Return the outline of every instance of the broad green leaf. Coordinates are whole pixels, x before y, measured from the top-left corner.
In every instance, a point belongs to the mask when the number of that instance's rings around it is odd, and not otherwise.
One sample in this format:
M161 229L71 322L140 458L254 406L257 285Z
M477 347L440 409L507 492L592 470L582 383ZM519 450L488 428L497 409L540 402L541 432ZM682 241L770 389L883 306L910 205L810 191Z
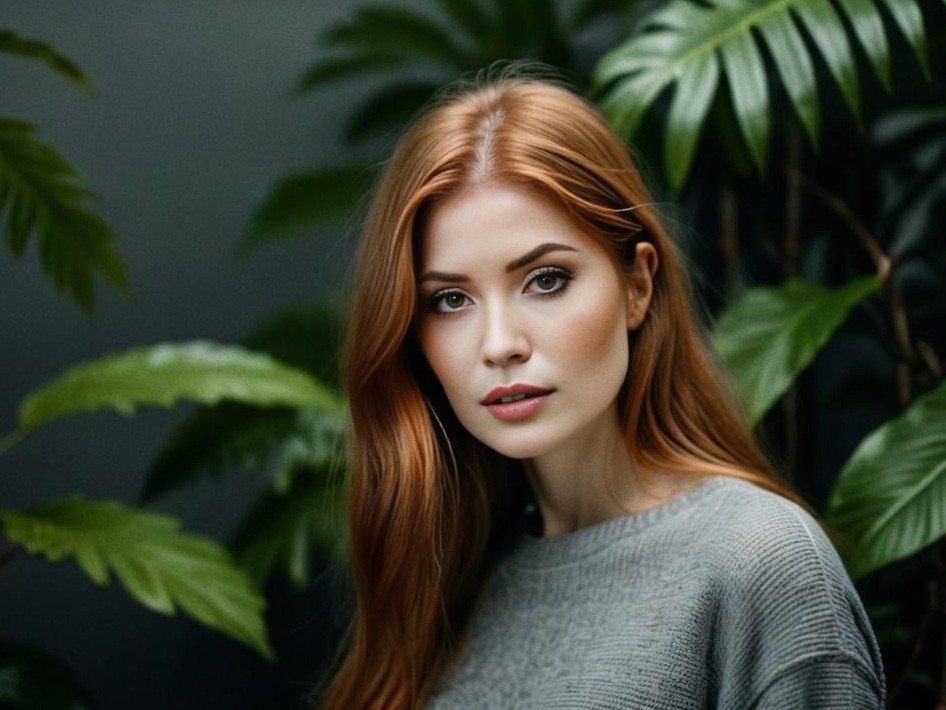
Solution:
M713 338L715 347L735 380L747 413L748 423L753 427L790 386L797 376L806 368L844 320L851 309L879 288L881 282L875 275L856 279L841 287L832 289L798 279L790 279L777 287L757 287L747 289L734 300L718 318Z
M71 672L57 660L41 649L31 645L0 642L0 708L7 710L92 710L96 704L87 692L76 680Z
M97 195L78 184L79 173L55 150L35 140L32 136L35 126L22 120L0 118L0 216L6 213L5 242L15 258L23 256L32 234L37 236L41 267L58 291L67 291L88 316L94 311L95 275L100 276L124 293L129 291L125 262L112 245L116 238L112 229L102 218L84 208L83 202Z
M20 37L10 30L0 30L0 52L21 57L38 60L86 92L92 92L92 87L88 78L76 63L59 53L49 44L39 40Z
M180 425L170 440L164 445L147 473L142 502L208 477L219 477L236 469L263 470L274 458L278 463L273 480L281 481L287 467L296 457L291 453L308 450L298 442L312 435L305 413L283 407L263 408L232 402L224 402L212 407L200 407ZM316 307L306 305L286 308L254 330L242 345L254 351L267 354L283 363L306 371L334 391L339 391L338 355L342 336L342 316L337 306L321 304ZM343 416L343 411L326 413L336 419ZM311 464L315 457L305 454L306 461ZM337 424L330 422L334 431Z
M273 187L262 205L256 208L252 216L250 225L236 250L238 254L245 254L267 244L298 236L301 232L332 224L341 220L356 206L374 175L375 168L357 165L323 168L284 177Z
M28 552L43 554L51 563L73 556L83 571L99 586L108 585L110 568L129 594L148 609L173 616L178 606L201 623L249 646L272 662L276 656L267 639L263 615L266 603L227 551L210 539L179 531L179 521L172 517L129 509L115 500L90 501L78 496L65 497L35 502L23 511L0 509L0 524L6 537L23 545Z
M259 500L239 525L231 544L238 561L260 588L264 588L267 582L277 573L284 575L299 589L305 588L311 579L310 562L315 551L340 560L344 558L348 549L345 510L344 488L337 483L331 483L324 468L315 470L310 469L294 472L292 486L283 494L269 492Z
M803 24L860 124L858 88L854 60L843 21L830 0L669 0L652 10L632 37L603 56L593 69L591 88L606 116L619 133L631 139L642 118L669 85L691 79L701 71L709 71L710 57L719 56L734 105L736 118L757 170L763 172L767 163L768 139L770 132L769 97L772 93L759 43L765 41L794 109L812 142L818 140L819 118L813 60L797 26ZM882 82L890 83L887 39L877 3L899 0L839 0L839 5ZM701 126L708 100L701 94L688 114L680 105L665 126L669 133L682 132L685 136L666 140L681 146L682 163L666 166L678 186L685 181L692 158L683 148L695 149L698 132L693 137L693 126ZM922 25L917 19L913 0L894 11L895 23L918 52L926 40Z
M306 373L278 362L271 357L235 346L220 345L205 339L183 343L165 343L138 347L121 354L111 354L75 365L29 394L19 407L18 417L20 426L26 428L39 426L61 417L108 407L127 415L132 414L138 405L173 406L179 399L186 398L205 404L214 404L225 399L260 406L281 406L316 409L335 409L339 405L336 395L318 383Z
M827 521L854 545L846 560L849 572L855 580L881 567L910 556L946 535L946 403L946 381L941 381L937 387L918 398L903 412L866 436L858 445L840 472L827 502Z

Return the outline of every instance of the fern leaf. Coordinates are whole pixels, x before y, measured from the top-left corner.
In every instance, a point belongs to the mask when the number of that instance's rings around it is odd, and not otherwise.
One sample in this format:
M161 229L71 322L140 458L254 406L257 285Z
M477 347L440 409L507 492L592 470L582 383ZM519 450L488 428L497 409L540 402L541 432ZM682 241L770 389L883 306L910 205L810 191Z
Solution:
M111 227L100 217L83 206L83 201L97 195L76 183L79 173L55 150L35 140L32 136L35 126L25 121L0 117L0 227L5 212L4 240L15 258L22 256L32 235L37 236L41 266L58 291L67 290L87 315L94 311L94 278L96 273L127 295L129 289L125 262L112 245L116 237Z
M4 53L40 61L84 91L91 93L93 89L89 79L77 64L57 51L50 45L39 40L21 37L9 30L0 30L0 53Z
M0 509L0 524L6 537L22 544L30 553L42 553L51 563L73 556L84 572L98 585L105 586L109 580L109 569L113 569L125 590L142 605L158 613L173 615L178 605L200 622L253 648L270 661L276 657L267 639L263 613L266 603L227 551L212 540L179 531L179 522L173 517L129 509L113 500L89 501L77 496L64 497L36 502L23 511Z

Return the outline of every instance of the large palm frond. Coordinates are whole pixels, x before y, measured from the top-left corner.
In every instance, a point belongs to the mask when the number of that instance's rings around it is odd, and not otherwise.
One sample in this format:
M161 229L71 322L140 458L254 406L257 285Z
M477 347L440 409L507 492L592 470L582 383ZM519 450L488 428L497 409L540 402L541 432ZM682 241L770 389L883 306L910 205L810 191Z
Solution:
M644 115L669 86L676 85L665 128L664 157L671 188L679 190L686 181L702 127L719 88L721 78L725 75L740 130L759 173L765 173L770 129L770 87L759 39L765 43L794 109L813 147L819 144L820 116L812 50L802 35L802 27L827 66L844 99L861 126L859 93L853 50L842 18L846 17L883 87L890 91L890 54L881 11L883 5L915 52L925 73L929 77L926 40L920 9L914 0L707 0L673 0L650 14L636 35L604 56L592 72L592 92L599 97L603 90L610 90L601 102L602 109L620 133L631 138Z

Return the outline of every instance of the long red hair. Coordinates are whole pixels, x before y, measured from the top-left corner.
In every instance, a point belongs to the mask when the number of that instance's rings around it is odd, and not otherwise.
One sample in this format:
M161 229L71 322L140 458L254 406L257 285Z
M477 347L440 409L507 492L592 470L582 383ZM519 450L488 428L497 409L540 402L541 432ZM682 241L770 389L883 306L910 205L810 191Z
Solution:
M659 255L648 316L630 337L630 374L619 392L619 410L631 460L642 469L725 475L747 480L796 502L814 515L812 507L776 472L747 424L731 381L709 346L709 334L694 315L686 266L663 227L627 149L592 103L557 78L505 70L463 79L442 90L405 131L374 191L356 258L341 373L350 408L348 501L351 580L355 594L353 616L320 706L324 710L415 709L460 648L461 633L490 564L512 539L530 496L521 461L504 457L472 437L460 424L418 347L413 322L417 302L416 269L425 213L432 201L484 180L528 182L567 207L576 220L597 235L616 263L631 266L638 241L649 240Z

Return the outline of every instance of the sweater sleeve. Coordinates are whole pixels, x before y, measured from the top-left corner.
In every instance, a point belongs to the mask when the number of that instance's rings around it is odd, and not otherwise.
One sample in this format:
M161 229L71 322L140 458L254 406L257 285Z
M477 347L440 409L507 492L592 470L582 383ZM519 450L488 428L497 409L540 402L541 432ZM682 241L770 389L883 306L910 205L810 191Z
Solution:
M754 710L796 710L809 708L822 710L878 710L884 708L884 700L872 670L856 657L839 657L828 654L811 656L789 664L775 674L761 693L749 706Z
M716 674L719 708L794 708L816 710L838 708L883 708L887 694L879 648L861 601L832 543L814 518L793 502L773 496L751 510L735 512L727 546L732 550L724 573L720 609L717 617Z

